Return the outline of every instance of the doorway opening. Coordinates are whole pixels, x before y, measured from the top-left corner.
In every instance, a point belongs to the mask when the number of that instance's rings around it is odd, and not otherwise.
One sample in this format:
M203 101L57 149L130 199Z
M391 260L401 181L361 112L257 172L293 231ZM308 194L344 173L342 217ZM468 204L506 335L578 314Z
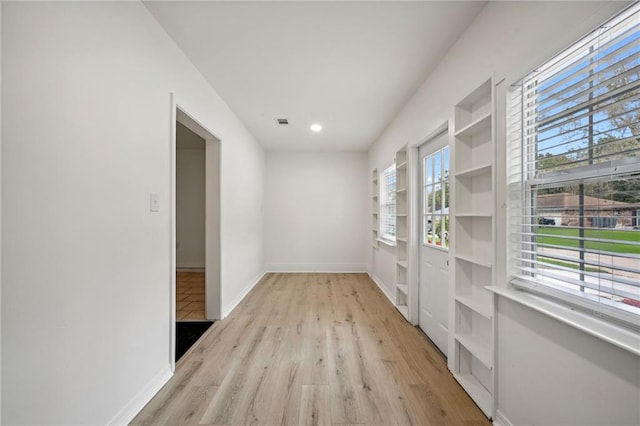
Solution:
M174 103L175 114L172 150L172 197L171 280L172 316L171 339L171 357L173 369L175 364L220 316L220 140L188 114L178 105Z
M206 321L205 304L205 145L206 141L178 121L176 127L176 317L177 321Z

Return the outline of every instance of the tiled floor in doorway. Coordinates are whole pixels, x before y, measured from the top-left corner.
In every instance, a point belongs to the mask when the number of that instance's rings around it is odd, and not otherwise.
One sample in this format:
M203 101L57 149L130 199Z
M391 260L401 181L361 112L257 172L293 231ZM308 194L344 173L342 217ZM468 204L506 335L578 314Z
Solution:
M199 321L206 320L205 313L205 272L176 272L176 293L177 313L176 317L178 321Z

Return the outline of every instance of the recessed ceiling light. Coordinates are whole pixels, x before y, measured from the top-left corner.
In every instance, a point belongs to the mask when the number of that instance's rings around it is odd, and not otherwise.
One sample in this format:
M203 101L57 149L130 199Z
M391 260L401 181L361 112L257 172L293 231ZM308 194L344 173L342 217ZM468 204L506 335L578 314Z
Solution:
M313 132L320 132L322 130L322 126L321 125L316 123L317 124L312 124L310 128Z

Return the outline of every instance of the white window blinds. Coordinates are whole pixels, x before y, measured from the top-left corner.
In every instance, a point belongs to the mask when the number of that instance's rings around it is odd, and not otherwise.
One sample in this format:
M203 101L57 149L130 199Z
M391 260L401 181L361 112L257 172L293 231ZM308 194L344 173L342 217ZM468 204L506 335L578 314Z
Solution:
M510 143L508 172L510 207L511 281L517 286L563 299L598 313L640 326L640 29L640 7L636 4L523 79L511 92L508 122Z
M380 198L380 235L382 239L390 241L395 241L396 235L396 172L395 163L384 171L381 177Z

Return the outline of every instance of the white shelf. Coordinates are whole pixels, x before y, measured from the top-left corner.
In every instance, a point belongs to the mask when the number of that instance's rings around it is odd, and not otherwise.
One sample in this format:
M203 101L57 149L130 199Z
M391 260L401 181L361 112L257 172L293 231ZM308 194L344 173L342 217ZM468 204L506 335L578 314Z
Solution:
M395 155L396 179L396 213L395 217L396 225L396 283L396 304L397 308L408 321L409 319L409 308L411 297L409 286L410 279L409 260L408 233L410 230L408 221L409 202L408 198L409 174L408 153L406 144L398 150Z
M455 215L457 217L471 217L471 218L475 217L484 218L488 218L492 217L492 213L490 212L456 212Z
M396 307L401 314L406 318L404 319L408 319L408 306L406 305L396 305Z
M494 318L493 297L483 292L486 285L493 282L495 275L493 264L495 257L495 187L494 182L495 146L493 126L494 122L493 111L494 107L493 78L485 81L455 106L453 171L455 193L453 193L455 206L452 220L454 243L453 247L454 265L451 281L454 288L452 304L455 321L451 326L450 342L453 346L451 369L456 379L488 417L494 417L494 396L492 391L495 387L496 376L493 370L494 346L493 340Z
M478 109L474 107L478 104L482 103L482 100L487 97L491 90L491 86L492 80L488 78L483 84L476 88L473 92L466 96L463 100L459 102L458 106L462 108L467 110L472 109Z
M483 412L489 417L493 417L492 408L492 395L477 379L470 374L461 374L453 372L453 374L456 379L465 390L472 398Z
M489 369L493 369L493 360L491 354L491 347L476 336L469 334L456 334L455 339L461 344L476 358Z
M458 302L464 305L473 311L477 313L485 318L489 320L493 318L493 309L492 305L479 301L475 299L471 296L463 295L459 295L454 299Z
M491 172L492 167L492 163L483 163L460 171L455 173L455 177L460 178L470 178L484 173Z
M487 113L471 123L457 131L456 130L455 136L459 138L467 137L475 135L480 133L484 130L491 126L492 113Z
M483 260L471 255L467 255L459 253L456 253L455 258L461 260L478 265L488 268L492 268L492 263L487 261Z

